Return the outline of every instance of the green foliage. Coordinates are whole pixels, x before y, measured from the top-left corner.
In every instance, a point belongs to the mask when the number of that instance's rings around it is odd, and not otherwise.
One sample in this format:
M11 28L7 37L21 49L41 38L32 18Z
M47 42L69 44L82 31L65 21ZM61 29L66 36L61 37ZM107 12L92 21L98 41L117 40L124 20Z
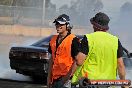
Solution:
M0 5L11 5L11 4L13 0L0 0Z
M42 7L43 3L43 0L0 0L0 5L7 5L11 6L9 5L15 6L19 6L32 7ZM50 1L51 0L46 0L46 3Z

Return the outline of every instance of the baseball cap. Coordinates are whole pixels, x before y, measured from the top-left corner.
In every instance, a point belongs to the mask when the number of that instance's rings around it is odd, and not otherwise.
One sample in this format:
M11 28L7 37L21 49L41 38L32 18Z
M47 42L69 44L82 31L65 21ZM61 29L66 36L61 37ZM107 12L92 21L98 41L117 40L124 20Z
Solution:
M64 14L63 14L59 16L54 20L53 24L54 23L65 24L70 22L70 19L68 15Z

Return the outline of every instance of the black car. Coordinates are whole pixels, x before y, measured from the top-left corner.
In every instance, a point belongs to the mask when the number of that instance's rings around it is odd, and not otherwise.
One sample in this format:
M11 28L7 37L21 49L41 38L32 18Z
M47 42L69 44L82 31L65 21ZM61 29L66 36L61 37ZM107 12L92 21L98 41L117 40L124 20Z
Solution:
M37 79L41 79L41 80L46 78L47 77L48 63L49 57L48 48L49 42L52 36L47 36L49 37L44 38L33 44L29 46L21 46L11 47L10 51L9 52L10 65L11 69L17 70L16 71L16 73L19 73L25 75L30 76L34 79L36 80Z
M47 76L48 65L49 57L50 57L48 52L48 48L49 42L52 36L53 35L49 36L45 38L44 38L37 42L29 46L21 46L11 47L10 51L9 52L10 65L11 69L17 70L16 71L16 73L19 73L25 75L30 76L36 79L41 78L41 79L45 79ZM76 35L81 39L84 36Z
M47 76L48 65L49 57L48 48L49 42L52 36L48 36L50 37L47 37L29 46L25 47L21 46L22 47L11 47L9 54L10 61L10 65L11 69L17 70L16 71L16 72L21 74L30 76L34 78L36 77L39 78L45 79ZM127 64L132 65L132 63L130 63L130 61L132 62L132 59L127 60L132 56L132 53L129 53L124 47L123 49L124 54L123 56L125 64L126 65L128 66L129 65ZM77 35L80 39L84 36L78 35Z

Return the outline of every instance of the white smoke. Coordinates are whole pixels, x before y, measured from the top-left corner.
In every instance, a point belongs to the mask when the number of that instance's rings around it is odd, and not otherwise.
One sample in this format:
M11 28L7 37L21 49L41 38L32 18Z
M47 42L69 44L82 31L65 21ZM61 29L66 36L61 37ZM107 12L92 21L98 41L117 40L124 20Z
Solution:
M17 38L16 38L12 36L4 36L5 39L6 40L1 43L0 44L0 78L5 79L17 80L22 81L32 81L30 77L29 76L25 76L21 74L17 73L16 72L16 71L11 69L10 67L9 52L9 51L12 46L16 46L21 45L27 46L37 41L38 39L39 41L39 38L27 37L18 36ZM1 37L0 35L0 39L1 41Z
M0 68L1 73L0 74L0 78L5 79L17 80L22 81L31 81L30 77L22 75L22 74L17 73L13 70L9 68Z
M132 4L131 2L127 2L123 4L120 8L118 13L118 17L116 17L116 20L114 20L116 22L112 22L110 26L110 30L114 35L118 36L121 42L123 47L124 47L130 52L132 52L132 43L131 39L132 37L131 32L132 34L131 26L132 22L131 18L132 12ZM128 79L132 81L132 74L131 76L132 72L132 65L131 61L132 63L132 58L127 61L125 62L130 62L125 64L129 66L126 66L126 79ZM110 19L112 20L114 19Z

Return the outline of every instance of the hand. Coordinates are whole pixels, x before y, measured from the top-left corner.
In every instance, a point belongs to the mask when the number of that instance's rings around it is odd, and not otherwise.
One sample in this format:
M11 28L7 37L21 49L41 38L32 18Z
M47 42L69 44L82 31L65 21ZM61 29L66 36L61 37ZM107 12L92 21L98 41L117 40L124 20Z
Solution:
M64 85L70 78L70 75L68 75L70 74L66 75L61 78Z

